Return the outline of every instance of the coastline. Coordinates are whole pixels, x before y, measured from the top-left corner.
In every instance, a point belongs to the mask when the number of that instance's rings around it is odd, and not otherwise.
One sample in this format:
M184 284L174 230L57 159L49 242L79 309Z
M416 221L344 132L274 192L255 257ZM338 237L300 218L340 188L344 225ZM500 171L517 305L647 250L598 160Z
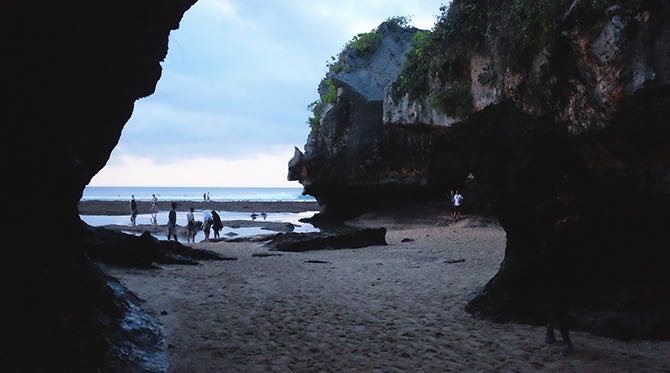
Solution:
M188 211L191 206L196 210L212 210L242 212L286 212L295 213L319 210L319 203L312 201L200 201L176 201L158 201L158 207L159 211L166 211L170 210L172 202L177 202L177 211ZM79 202L79 211L80 215L96 215L121 216L130 214L129 201L84 200ZM151 213L151 201L137 201L139 214L147 214Z

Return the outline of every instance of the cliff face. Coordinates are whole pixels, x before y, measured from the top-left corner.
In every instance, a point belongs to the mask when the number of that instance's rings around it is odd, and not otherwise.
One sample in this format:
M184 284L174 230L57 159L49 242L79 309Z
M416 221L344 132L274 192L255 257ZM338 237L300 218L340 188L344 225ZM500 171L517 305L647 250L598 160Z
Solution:
M394 200L427 198L436 193L442 193L453 177L435 171L442 168L453 169L453 174L464 177L457 169L459 165L448 164L448 159L434 150L438 148L449 148L454 140L446 135L447 129L436 131L422 127L410 128L383 125L383 105L385 90L398 76L419 30L387 20L369 34L360 35L344 49L319 88L321 99L315 106L312 128L303 154L297 149L289 165L289 180L299 180L303 185L306 193L314 195L321 204L323 216L330 218L339 218L351 216L367 208ZM361 46L361 40L369 41Z
M670 22L670 6L667 1L547 2L541 11L518 2L501 4L487 1L454 1L449 12L442 17L429 44L429 62L413 60L395 85L393 94L410 96L419 101L431 96L437 107L460 118L454 129L464 139L459 157L484 188L496 214L507 233L506 257L498 274L469 306L471 312L496 318L545 322L552 285L559 281L571 304L575 324L587 330L623 337L670 337L668 286L664 273L670 262L670 253L660 248L670 245L670 231L662 215L670 206L670 127L666 126L670 108ZM473 27L469 30L455 30L466 19ZM403 82L405 76L422 77Z
M454 0L439 20L430 36L414 46L396 82L386 89L379 134L399 131L396 138L375 137L376 147L397 150L391 154L375 151L371 157L377 165L389 163L391 168L420 152L427 162L416 164L415 173L426 178L407 179L406 189L428 191L432 174L455 186L462 185L466 174L473 173L507 234L506 256L499 273L469 305L470 312L499 319L545 322L551 287L559 281L571 304L574 322L582 328L619 337L670 337L670 291L665 273L670 261L670 229L664 216L670 207L670 81L670 6L667 1L519 1ZM350 188L387 191L389 186L365 177L352 178L350 168L328 166L329 182L338 181L337 187L312 188L320 177L312 177L319 162L307 167L306 190L327 207L332 199L343 210ZM412 130L427 133L436 143L406 142ZM396 194L385 194L389 202L396 201Z
M129 0L106 2L57 2L30 0L3 2L1 23L4 54L0 62L5 102L3 116L6 156L3 167L7 172L8 210L15 214L6 228L27 241L9 253L10 268L5 272L12 281L5 282L10 324L3 334L3 346L9 346L3 366L28 371L56 370L93 371L101 368L125 370L161 370L161 361L132 343L133 335L158 346L161 336L144 319L134 301L123 294L122 288L97 270L86 257L83 239L89 234L78 218L77 205L86 184L105 165L132 111L136 99L152 94L161 73L160 63L166 56L170 31L177 28L184 12L193 4L195 0Z

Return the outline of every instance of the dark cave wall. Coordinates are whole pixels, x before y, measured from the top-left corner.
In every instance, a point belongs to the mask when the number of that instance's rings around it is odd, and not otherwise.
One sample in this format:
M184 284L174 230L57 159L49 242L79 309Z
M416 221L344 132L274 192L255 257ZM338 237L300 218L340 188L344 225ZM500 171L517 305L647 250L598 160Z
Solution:
M132 332L121 328L121 319L133 308L131 299L112 289L119 287L91 263L86 254L84 240L92 235L79 220L77 205L86 184L106 163L132 113L135 100L152 94L161 75L160 63L166 56L170 31L178 27L183 14L196 1L180 0L63 1L9 0L0 5L0 33L2 37L3 56L0 60L0 72L4 99L2 112L5 183L7 190L6 209L13 214L5 228L21 241L6 250L7 270L3 271L8 325L3 332L3 368L20 371L54 371L143 370L139 360L133 360Z
M4 88L9 94L5 122L12 144L23 151L22 164L18 165L26 176L25 184L50 194L55 203L64 202L70 221L85 185L104 166L119 138L124 125L132 113L134 100L152 94L161 73L160 63L167 54L169 31L178 27L182 15L195 1L146 1L85 2L80 1L52 3L41 1L15 1L3 4L3 28L7 39L3 62Z

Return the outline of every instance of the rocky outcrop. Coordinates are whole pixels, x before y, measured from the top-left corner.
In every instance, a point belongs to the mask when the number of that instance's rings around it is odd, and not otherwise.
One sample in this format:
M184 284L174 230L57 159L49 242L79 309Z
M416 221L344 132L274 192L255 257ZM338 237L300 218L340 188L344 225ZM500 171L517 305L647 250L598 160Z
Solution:
M410 97L410 93L403 93L399 98L393 91L393 87L390 83L386 88L384 97L383 108L383 123L388 124L414 125L449 126L459 121L458 118L452 117L437 108L431 101L429 97ZM433 80L431 85L436 84Z
M166 56L170 31L177 28L184 12L193 4L194 0L124 0L108 2L57 2L37 1L4 1L0 18L0 32L3 36L3 57L0 61L0 73L4 93L3 124L6 156L3 161L8 199L5 208L23 216L12 216L5 228L19 237L28 237L23 233L37 233L46 239L27 239L9 254L9 267L2 273L11 280L4 280L7 326L3 333L3 369L10 371L161 371L165 366L140 364L147 349L128 346L129 334L122 331L125 325L138 318L139 307L124 296L89 260L83 240L87 230L79 220L77 205L86 184L105 165L132 111L136 99L152 94L161 73L160 63ZM145 340L155 344L154 348L162 349L161 338L155 338L147 331ZM142 339L142 331L132 331L137 338Z
M418 151L427 162L417 162L414 174L422 177L403 179L424 195L435 175L457 186L465 184L465 175L472 174L507 235L506 255L499 272L467 308L475 314L499 319L544 323L557 281L569 300L574 323L583 329L624 338L670 336L670 290L664 274L669 264L670 230L664 217L670 206L670 88L670 5L664 0L608 1L520 1L454 0L438 21L430 37L410 54L398 80L387 91L385 114L375 139L365 139L379 149L392 148L394 152L375 151L374 166L414 161ZM351 178L351 167L336 168L327 156L306 165L305 191L314 194L323 206L359 203L348 198L364 188L395 203L398 195L387 193L389 186L368 177ZM428 132L439 144L418 141L407 144L411 130ZM439 120L423 109L427 103L451 119ZM344 150L361 139L350 136L336 146ZM360 124L341 121L342 126L331 130L332 134ZM316 186L324 173L333 187ZM403 134L396 137L378 135L394 131ZM373 166L371 175L380 175ZM309 140L322 141L314 135Z
M92 260L114 266L142 268L156 268L154 264L172 264L197 265L198 261L207 260L215 261L230 260L235 258L224 257L212 251L200 249L194 249L174 241L159 241L146 231L139 236L131 235L103 228L97 228L91 227L89 235L86 241L87 253Z
M265 245L274 251L299 252L321 250L352 249L373 246L387 246L385 238L386 232L386 228L363 228L361 229L348 229L335 232L292 233L283 233L275 236Z
M403 73L428 75L423 81L442 77L441 88L427 83L404 86L406 93L419 98L437 97L436 104L446 112L456 113L460 121L451 128L463 138L458 156L481 185L507 235L506 256L499 273L469 305L470 312L499 319L544 323L557 281L571 307L574 324L586 330L619 337L670 337L670 303L665 295L669 290L663 274L670 262L670 255L660 248L670 244L670 234L662 213L670 207L670 128L666 124L670 109L670 22L670 4L662 1L613 2L594 4L578 1L551 3L542 11L523 8L521 3L500 4L484 1L454 1L437 26L431 46L433 65L422 71L419 67ZM455 28L466 19L481 33L467 33Z
M298 149L289 164L289 180L299 180L304 187L304 192L315 196L321 207L321 215L325 218L337 219L352 216L369 208L386 204L392 200L426 199L445 193L445 189L458 178L465 177L463 167L437 152L436 148L450 148L457 139L447 135L448 128L438 131L421 127L406 128L398 126L385 126L383 122L383 99L385 86L397 78L417 29L400 26L392 22L384 22L373 32L380 40L376 49L361 54L353 42L344 50L320 87L321 99L316 119L306 143L304 155ZM445 168L451 169L452 173L435 172Z

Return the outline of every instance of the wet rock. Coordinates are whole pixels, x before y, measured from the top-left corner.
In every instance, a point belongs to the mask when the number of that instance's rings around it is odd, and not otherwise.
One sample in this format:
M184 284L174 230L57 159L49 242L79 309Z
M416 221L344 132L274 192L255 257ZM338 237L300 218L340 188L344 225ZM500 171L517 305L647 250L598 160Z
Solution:
M211 251L200 249L196 250L174 241L159 241L146 232L139 237L100 228L89 227L89 232L86 242L87 253L93 260L112 265L145 268L153 268L153 263L166 264L180 264L197 265L199 260L227 260L224 257Z
M331 233L326 232L308 233L291 233L279 234L266 244L271 250L280 251L299 252L317 250L327 250L351 248L359 248L369 246L387 245L385 238L386 228L370 228L368 229L352 229L348 231Z
M272 257L281 256L284 254L276 253L256 253L252 254L252 257L262 257L260 258L267 257Z
M285 222L280 222L262 221L256 220L252 221L244 220L233 220L231 221L222 221L223 225L229 227L234 228L251 227L260 228L264 230L268 230L278 232L291 232L297 227L293 224Z

